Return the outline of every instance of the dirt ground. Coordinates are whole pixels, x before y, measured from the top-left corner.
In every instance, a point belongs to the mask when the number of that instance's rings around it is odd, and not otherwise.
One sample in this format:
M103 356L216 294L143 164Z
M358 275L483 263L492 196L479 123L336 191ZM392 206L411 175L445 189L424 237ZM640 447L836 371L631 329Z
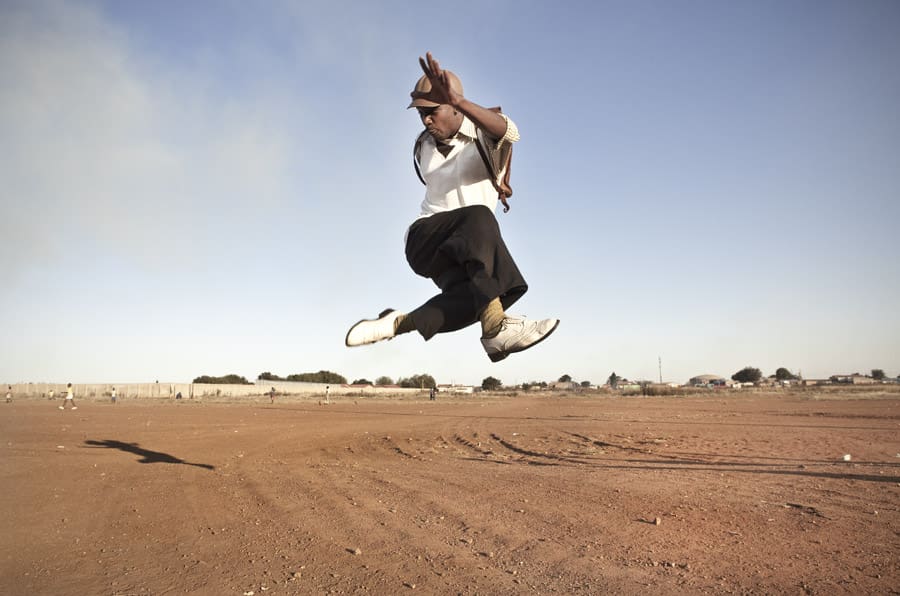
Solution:
M260 594L897 594L900 588L900 394L867 396L723 393L700 397L635 398L544 396L407 400L341 398L326 406L300 399L243 403L80 403L77 411L58 411L59 401L20 400L0 405L2 512L0 519L0 593L69 595Z

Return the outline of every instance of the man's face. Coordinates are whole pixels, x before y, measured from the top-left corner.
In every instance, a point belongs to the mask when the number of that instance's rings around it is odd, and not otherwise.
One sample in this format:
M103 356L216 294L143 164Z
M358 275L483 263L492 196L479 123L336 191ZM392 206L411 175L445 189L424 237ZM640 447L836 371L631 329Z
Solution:
M462 122L462 115L454 111L450 105L444 104L435 107L417 107L421 119L426 129L436 141L444 141L454 136L458 131Z

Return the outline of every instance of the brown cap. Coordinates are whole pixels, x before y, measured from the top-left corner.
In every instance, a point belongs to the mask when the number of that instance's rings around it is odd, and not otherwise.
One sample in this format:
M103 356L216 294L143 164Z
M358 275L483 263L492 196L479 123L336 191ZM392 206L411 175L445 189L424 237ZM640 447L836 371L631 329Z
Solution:
M464 95L461 80L451 71L445 70L451 89L460 95ZM432 87L430 80L425 74L416 83L413 93L421 92L422 93L427 93L431 91ZM414 107L436 107L441 104L421 98L412 100L407 109Z

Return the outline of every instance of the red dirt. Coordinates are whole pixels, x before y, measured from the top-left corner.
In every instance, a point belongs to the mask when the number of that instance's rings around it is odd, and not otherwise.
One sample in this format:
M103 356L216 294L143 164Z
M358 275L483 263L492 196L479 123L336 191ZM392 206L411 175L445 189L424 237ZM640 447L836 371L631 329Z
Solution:
M726 394L703 397L665 398L554 397L472 398L439 401L339 400L326 407L307 401L220 404L80 403L78 411L58 411L59 401L17 401L0 407L3 487L0 556L0 593L72 595L176 594L528 594L660 594L731 593L892 594L900 589L900 399L811 399L805 395Z

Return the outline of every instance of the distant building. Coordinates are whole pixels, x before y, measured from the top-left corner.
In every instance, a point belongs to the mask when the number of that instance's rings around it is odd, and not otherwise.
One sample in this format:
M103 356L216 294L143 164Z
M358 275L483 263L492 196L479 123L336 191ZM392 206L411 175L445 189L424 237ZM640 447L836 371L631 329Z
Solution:
M467 394L472 394L476 391L474 386L451 384L441 384L437 386L437 388L439 393Z
M693 377L689 380L688 385L697 387L712 386L726 386L727 382L725 378L718 375L705 374Z
M875 379L856 373L848 375L833 375L830 379L833 383L844 384L852 384L857 385L872 384L876 383Z
M579 389L580 385L573 381L566 382L564 381L557 381L549 384L549 388L552 390L566 390L566 391Z

